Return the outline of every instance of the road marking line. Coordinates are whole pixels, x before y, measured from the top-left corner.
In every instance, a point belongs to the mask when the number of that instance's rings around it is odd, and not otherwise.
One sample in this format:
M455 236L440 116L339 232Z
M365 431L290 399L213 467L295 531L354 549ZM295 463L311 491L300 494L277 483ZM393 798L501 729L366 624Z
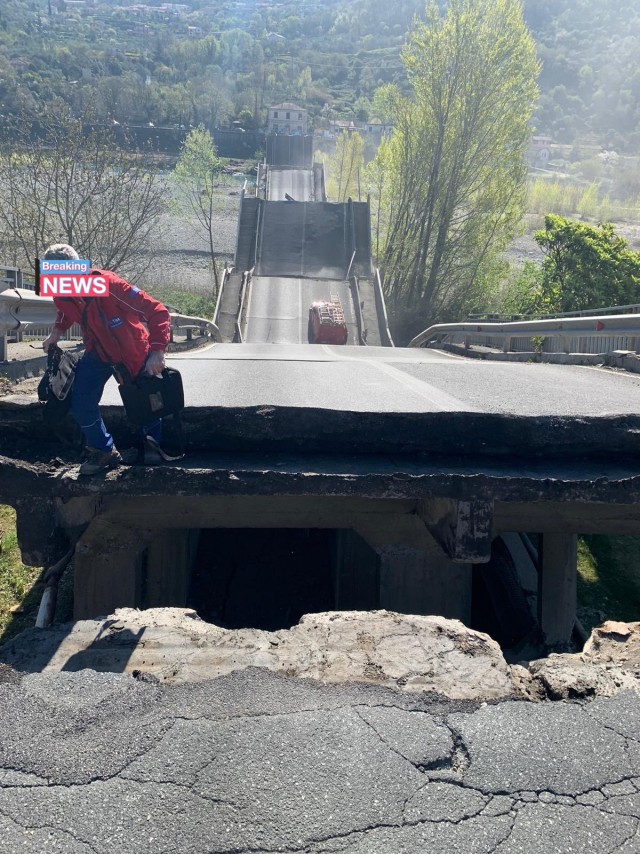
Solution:
M477 407L469 405L458 399L427 384L380 360L367 360L365 363L386 374L394 380L422 398L434 404L444 411L454 411L477 412L484 411ZM363 361L359 359L347 357L344 361Z

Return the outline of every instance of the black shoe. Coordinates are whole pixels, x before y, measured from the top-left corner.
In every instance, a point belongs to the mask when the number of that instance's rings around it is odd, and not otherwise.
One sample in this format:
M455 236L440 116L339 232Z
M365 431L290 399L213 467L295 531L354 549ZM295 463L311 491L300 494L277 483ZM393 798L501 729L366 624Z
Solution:
M87 476L111 469L116 467L122 463L122 457L115 447L108 451L103 451L99 449L91 448L86 449L87 458L81 465L79 471L79 476Z

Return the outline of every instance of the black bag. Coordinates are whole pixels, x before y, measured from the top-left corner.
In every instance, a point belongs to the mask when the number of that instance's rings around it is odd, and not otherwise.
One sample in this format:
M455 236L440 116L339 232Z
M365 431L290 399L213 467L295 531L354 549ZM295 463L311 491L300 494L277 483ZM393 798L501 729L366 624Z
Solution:
M171 368L164 368L161 376L140 376L132 380L126 380L118 386L120 394L127 416L132 423L138 426L149 425L157 419L179 414L184 407L184 395L182 377L178 370ZM117 365L116 373L122 375Z
M43 405L43 419L50 425L58 424L64 420L70 409L76 368L80 357L76 354L65 351L56 346L49 349L46 370L38 386L38 398Z

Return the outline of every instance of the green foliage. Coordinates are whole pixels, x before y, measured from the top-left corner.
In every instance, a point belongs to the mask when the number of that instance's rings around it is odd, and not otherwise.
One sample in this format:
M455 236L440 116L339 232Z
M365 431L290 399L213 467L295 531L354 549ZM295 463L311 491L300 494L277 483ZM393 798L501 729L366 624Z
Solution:
M605 147L625 147L637 151L640 144L640 93L638 89L638 47L628 34L637 32L640 25L640 1L630 0L525 0L525 16L536 37L540 59L544 60L541 81L542 94L536 109L535 124L560 142L568 142L590 135Z
M217 156L217 152L210 132L201 125L188 134L182 146L179 158L173 173L175 178L179 183L189 185L194 184L198 193L207 192L212 184L211 176L217 176L222 170L223 160Z
M601 184L594 182L587 186L570 181L565 181L536 178L528 182L527 213L545 215L549 213L567 216L580 216L584 218L606 222L614 220L635 219L640 218L640 209L637 198L631 199L624 203L613 202L608 194L602 193Z
M547 296L544 284L544 272L541 265L530 261L525 261L522 267L510 274L505 285L503 294L499 304L500 313L519 315L546 313L552 310L545 302Z
M22 630L34 624L38 601L43 591L43 585L38 585L34 588L41 573L41 569L24 565L21 560L20 550L17 541L15 511L10 507L0 504L0 638L4 642ZM28 615L23 614L23 610L28 610Z
M409 92L400 52L415 16L424 16L425 0L327 0L323 3L221 4L198 0L186 0L187 10L160 11L148 16L135 14L130 4L99 0L72 9L60 0L51 3L60 12L49 16L47 0L2 0L0 7L0 102L4 116L34 105L34 99L60 100L79 113L91 104L101 116L121 123L221 127L248 105L252 127L264 123L266 106L285 100L303 101L318 121L327 102L338 117L363 120L388 117L373 100L377 89L391 83ZM602 145L638 151L640 144L640 64L634 34L640 26L640 0L523 0L524 11L544 64L534 125L560 142L593 140ZM189 38L188 26L200 27L199 38Z
M330 200L338 202L346 202L348 198L358 200L361 186L361 173L364 168L364 142L362 136L356 132L350 134L344 131L338 138L334 155L324 158L327 177L327 195Z
M163 287L161 284L149 288L149 292L163 303L181 314L208 319L212 319L215 308L215 299L208 295L178 288Z
M183 144L172 178L179 188L178 202L187 213L194 217L201 230L205 232L208 239L216 292L219 286L219 281L215 253L213 222L217 199L216 188L224 163L222 159L218 157L211 133L201 125L188 134Z
M524 25L518 0L452 0L444 16L433 3L428 7L426 23L417 22L403 54L413 95L409 98L387 91L394 108L395 130L385 155L389 190L382 202L387 228L382 264L390 308L407 336L436 320L460 316L467 307L479 301L479 291L487 286L500 253L519 227L526 193L524 155L530 140L529 120L536 93L537 64L533 42Z
M635 621L640 619L640 538L632 536L613 536L591 535L578 539L578 602L580 619L588 631L608 619L624 621Z
M535 239L544 250L547 256L543 264L542 301L544 308L553 312L564 312L636 303L640 301L640 253L629 250L626 240L616 234L613 225L609 223L595 226L549 214L545 219L545 229L535 233Z

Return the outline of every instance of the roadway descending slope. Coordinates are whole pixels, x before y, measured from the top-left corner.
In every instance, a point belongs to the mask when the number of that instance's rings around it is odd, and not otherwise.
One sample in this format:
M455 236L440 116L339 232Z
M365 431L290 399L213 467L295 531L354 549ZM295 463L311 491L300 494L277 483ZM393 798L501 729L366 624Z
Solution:
M270 166L268 172L266 193L269 201L285 201L287 194L297 201L313 201L313 170L282 168Z
M347 240L346 205L316 202L272 202L264 203L258 242L258 260L255 273L260 276L270 277L283 276L321 278L343 280L347 270Z
M314 300L328 300L334 295L338 295L343 306L349 334L348 343L358 344L358 331L349 282L314 279L257 276L252 279L247 302L247 320L243 332L243 341L250 343L295 344L308 343L308 308Z

